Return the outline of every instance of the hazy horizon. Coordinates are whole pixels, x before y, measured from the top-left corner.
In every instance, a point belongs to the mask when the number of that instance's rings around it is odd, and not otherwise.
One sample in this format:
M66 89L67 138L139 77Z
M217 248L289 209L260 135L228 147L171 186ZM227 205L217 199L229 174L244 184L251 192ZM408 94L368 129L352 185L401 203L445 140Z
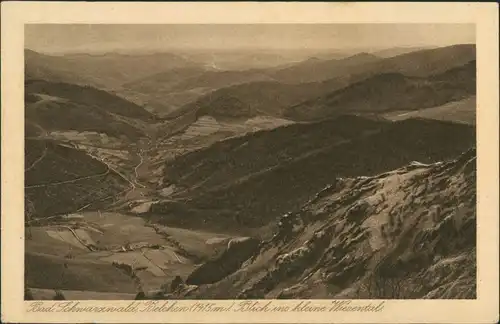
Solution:
M81 53L153 51L170 51L211 50L234 51L243 50L274 51L284 50L305 51L380 50L401 47L439 47L457 44L466 44L475 43L475 26L471 24L257 24L225 25L221 24L201 25L149 25L59 24L25 24L25 48L42 53Z

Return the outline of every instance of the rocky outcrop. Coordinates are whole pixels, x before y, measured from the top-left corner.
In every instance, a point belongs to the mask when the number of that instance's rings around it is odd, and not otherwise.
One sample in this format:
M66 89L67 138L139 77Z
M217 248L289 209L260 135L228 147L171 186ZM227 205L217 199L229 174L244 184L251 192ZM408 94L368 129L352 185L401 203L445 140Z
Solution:
M344 178L323 190L300 209L282 216L274 236L260 245L245 263L239 248L237 256L229 250L220 259L199 268L187 280L192 284L203 285L178 294L180 298L363 298L403 299L408 298L476 298L476 184L476 151L472 148L456 159L430 164L416 163L385 173L369 177Z

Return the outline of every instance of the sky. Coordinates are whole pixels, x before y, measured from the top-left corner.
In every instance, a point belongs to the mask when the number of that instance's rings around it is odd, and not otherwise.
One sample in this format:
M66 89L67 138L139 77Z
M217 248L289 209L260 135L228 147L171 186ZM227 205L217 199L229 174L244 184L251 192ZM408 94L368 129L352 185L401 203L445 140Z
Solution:
M274 50L285 49L349 49L356 48L379 49L395 47L407 47L444 46L463 43L475 43L475 29L473 24L257 24L225 25L221 24L201 25L114 25L96 24L90 25L45 24L41 25L25 25L25 48L45 53L84 52L154 50L191 49L266 49Z

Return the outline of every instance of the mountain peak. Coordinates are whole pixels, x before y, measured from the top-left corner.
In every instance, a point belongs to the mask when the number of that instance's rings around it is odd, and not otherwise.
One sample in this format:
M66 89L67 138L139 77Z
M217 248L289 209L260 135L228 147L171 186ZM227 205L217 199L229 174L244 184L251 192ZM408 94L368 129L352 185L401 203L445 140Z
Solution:
M369 60L373 61L374 60L379 59L379 57L375 55L365 52L359 52L361 53L357 53L346 58L343 60Z

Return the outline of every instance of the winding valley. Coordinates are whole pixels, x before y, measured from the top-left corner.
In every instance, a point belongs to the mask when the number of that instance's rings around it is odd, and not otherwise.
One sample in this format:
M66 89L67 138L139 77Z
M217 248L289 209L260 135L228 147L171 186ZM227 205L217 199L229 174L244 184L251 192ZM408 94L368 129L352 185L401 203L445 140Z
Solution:
M149 299L193 298L475 298L475 190L475 45L465 44L439 48L407 50L390 57L365 52L340 55L280 59L258 54L254 65L221 54L220 66L212 67L212 56L165 53L128 55L112 53L101 55L73 54L53 56L26 50L25 111L25 221L26 227L25 282L35 299L53 299L53 290L61 291L67 299L132 299L142 295ZM423 286L421 281L437 277L443 280ZM404 291L395 291L392 282L406 286ZM391 267L401 269L402 273L388 273Z

